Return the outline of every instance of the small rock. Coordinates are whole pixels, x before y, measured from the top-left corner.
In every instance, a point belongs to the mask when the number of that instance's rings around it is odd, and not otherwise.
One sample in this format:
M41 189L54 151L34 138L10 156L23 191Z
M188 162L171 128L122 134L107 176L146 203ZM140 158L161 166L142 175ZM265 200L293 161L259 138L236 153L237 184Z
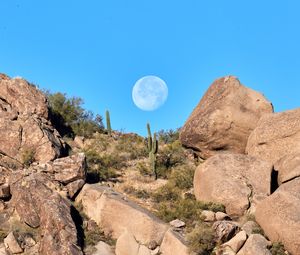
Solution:
M74 141L79 148L83 148L84 146L84 142L85 138L82 136L76 136L74 140Z
M93 220L90 220L86 221L86 229L89 231L95 231L98 227L97 223Z
M248 236L251 236L249 235L253 234L253 230L258 228L259 226L256 222L252 221L247 221L242 227L241 229L245 231Z
M239 229L239 225L235 222L229 221L218 221L213 224L213 229L215 230L216 234L216 238L218 242L224 242L228 241L237 233Z
M140 245L138 253L138 255L151 255L151 251L145 246L144 245Z
M82 179L78 180L77 180L66 185L67 193L68 191L68 195L72 200L74 197L83 186L85 183L86 182Z
M10 186L7 184L2 184L4 185L0 185L0 199L5 199L9 198L11 194L10 193Z
M153 250L151 250L150 254L153 255L158 255L160 251L160 247L159 246L157 247Z
M215 213L213 211L203 210L201 214L201 216L205 219L203 220L207 222L211 222L215 221Z
M216 212L215 215L217 221L230 220L232 219L225 213L221 212Z
M64 184L67 184L81 179L85 180L86 172L86 159L84 153L79 153L68 157L60 158L53 161L53 168L55 173L54 176L55 180L56 180Z
M101 241L94 247L98 250L96 251L91 255L114 255L114 253L111 247L107 244Z
M22 244L24 247L22 248L30 248L36 245L36 241L34 239L31 235L28 234L24 236L24 240Z
M185 227L186 224L184 224L186 223L178 219L174 220L169 223L172 227L178 228L182 228Z
M247 239L247 235L245 231L242 231L237 234L231 239L227 242L222 245L224 247L229 246L236 254L244 244L245 243Z
M149 242L148 247L150 250L155 250L158 246L157 242L153 240Z
M23 250L20 246L18 242L13 233L14 232L10 232L6 238L4 240L4 244L7 250L11 251L10 252L14 254L21 253L23 252Z
M0 201L0 212L4 210L6 206L5 207L5 203L1 200Z
M0 244L0 255L7 255L6 248L5 250L5 245L4 244Z

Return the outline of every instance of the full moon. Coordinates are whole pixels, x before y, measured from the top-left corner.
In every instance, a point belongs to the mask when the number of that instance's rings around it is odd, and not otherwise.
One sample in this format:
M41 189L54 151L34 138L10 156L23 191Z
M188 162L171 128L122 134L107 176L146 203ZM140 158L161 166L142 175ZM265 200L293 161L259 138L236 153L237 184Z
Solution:
M168 96L168 88L165 82L160 78L156 76L144 76L136 82L133 88L132 93L132 97L133 101L137 107L145 111L152 111L157 109L164 104Z

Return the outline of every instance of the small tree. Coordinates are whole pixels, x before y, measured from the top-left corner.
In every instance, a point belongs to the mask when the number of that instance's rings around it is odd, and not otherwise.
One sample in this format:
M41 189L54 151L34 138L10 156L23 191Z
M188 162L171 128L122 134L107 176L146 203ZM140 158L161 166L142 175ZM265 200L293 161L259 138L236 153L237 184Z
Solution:
M102 117L99 115L94 116L92 112L86 110L82 107L83 101L80 97L73 97L67 98L66 94L60 93L51 93L47 90L45 93L48 99L50 114L51 121L54 126L59 132L62 136L66 136L73 137L77 135L88 137L92 136L93 133L97 132L101 132L103 129Z

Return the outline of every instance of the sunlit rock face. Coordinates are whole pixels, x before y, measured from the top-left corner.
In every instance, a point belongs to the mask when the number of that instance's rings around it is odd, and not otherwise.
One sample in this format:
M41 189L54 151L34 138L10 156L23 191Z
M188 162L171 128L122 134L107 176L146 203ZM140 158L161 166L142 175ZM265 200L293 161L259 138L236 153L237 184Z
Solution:
M256 126L259 119L263 116L273 112L273 106L263 95L242 85L236 77L228 76L216 80L209 88L186 122L181 131L180 135L180 139L183 145L189 148L194 148L202 158L207 158L216 154L228 152L244 153L249 135Z
M62 154L64 147L64 143L59 134L52 126L48 119L48 110L47 101L45 95L34 86L23 79L19 78L11 79L3 74L0 78L0 154L8 159L15 160L15 163L23 163L30 157L34 158L35 160L44 162L55 159Z

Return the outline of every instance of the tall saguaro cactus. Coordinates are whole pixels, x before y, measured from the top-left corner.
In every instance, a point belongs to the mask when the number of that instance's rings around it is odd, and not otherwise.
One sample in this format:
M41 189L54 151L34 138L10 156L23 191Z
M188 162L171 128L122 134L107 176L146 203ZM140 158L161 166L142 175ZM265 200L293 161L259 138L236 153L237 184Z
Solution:
M106 126L108 134L111 136L112 129L111 128L110 115L108 109L106 112Z
M155 181L158 177L157 175L156 162L156 155L158 151L158 141L156 137L156 133L154 133L153 138L151 132L150 125L151 124L147 123L148 137L148 145L149 159L152 171L155 177Z

